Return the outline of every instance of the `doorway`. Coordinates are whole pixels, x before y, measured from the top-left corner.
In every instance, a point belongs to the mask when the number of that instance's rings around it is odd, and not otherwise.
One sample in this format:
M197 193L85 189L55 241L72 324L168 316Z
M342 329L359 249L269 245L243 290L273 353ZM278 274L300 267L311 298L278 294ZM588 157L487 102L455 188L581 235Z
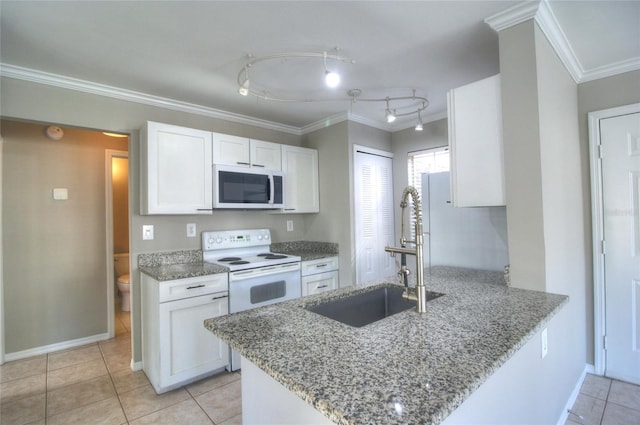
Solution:
M126 292L126 288L119 288L118 279L130 274L129 241L129 172L128 151L105 150L105 165L107 232L106 239L108 243L106 252L112 265L111 273L107 278L108 282L107 289L109 316L109 337L115 337L126 334L130 334L131 330L130 307L130 292Z
M640 103L622 107L589 113L593 225L595 367L596 373L640 385Z

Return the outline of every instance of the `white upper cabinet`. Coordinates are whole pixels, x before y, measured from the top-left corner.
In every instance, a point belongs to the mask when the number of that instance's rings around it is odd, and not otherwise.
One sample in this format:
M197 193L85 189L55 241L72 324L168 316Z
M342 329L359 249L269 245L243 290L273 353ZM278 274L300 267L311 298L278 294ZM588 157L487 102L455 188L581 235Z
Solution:
M281 146L280 144L250 139L250 158L252 167L259 167L272 170L282 170L282 159Z
M282 212L289 213L319 213L318 150L286 145L281 145L282 153L282 170L285 174L285 206Z
M211 132L152 122L148 122L142 130L141 145L141 214L212 214L212 144Z
M448 124L451 165L451 194L453 206L458 207L502 206L506 204L505 193L502 129L502 116L500 74L451 90L448 94Z
M218 133L212 133L213 147L213 163L223 165L229 165L243 167L257 167L275 170L281 170L281 152L279 144Z

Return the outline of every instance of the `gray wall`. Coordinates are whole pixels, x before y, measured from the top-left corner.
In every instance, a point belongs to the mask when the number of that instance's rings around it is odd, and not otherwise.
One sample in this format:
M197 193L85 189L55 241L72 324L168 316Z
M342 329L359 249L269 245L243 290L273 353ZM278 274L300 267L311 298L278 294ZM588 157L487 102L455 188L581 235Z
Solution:
M581 196L588 181L583 179L583 169L589 165L581 162L578 123L577 86L559 60L542 32L533 20L499 32L502 87L504 148L511 279L512 286L570 295L569 303L564 307L558 329L549 329L549 346L558 362L554 376L553 394L547 394L549 400L554 400L557 417L561 415L564 401L571 393L587 362L586 318L589 313L585 301L585 293L589 284L586 277L588 262L584 255L587 243L586 236L588 225L585 221L585 210L589 203Z
M131 134L129 147L131 218L130 224L131 246L133 312L132 317L134 332L140 337L139 274L136 266L138 254L185 249L197 249L201 246L199 238L186 238L185 223L196 223L198 230L267 227L271 228L274 241L289 241L306 239L304 215L278 215L265 212L216 212L210 216L139 216L139 129L148 120L214 131L299 146L301 137L291 134L160 108L8 78L1 78L0 85L2 96L0 106L4 117L62 125L67 132L72 127L126 132ZM86 337L106 331L106 310L97 308L83 310L83 319L64 324L70 327L66 334ZM40 347L46 344L66 341L68 337L46 329L44 323L38 323L33 330L30 341L5 347L7 354L19 349ZM40 298L40 290L46 290L44 282L35 278L27 284L32 285L29 300L14 300L11 293L5 290L4 307ZM20 329L14 330L11 326L17 326L23 318L15 311L6 310L5 315L5 326L8 343ZM53 315L60 314L66 304L59 304L58 299L61 295L46 300L43 309ZM155 241L143 241L141 235L142 224L155 224ZM49 241L29 257L35 265L37 252L50 253L59 249L56 241ZM136 362L141 360L140 338L133 341L133 355ZM82 300L75 299L74 291L69 291L63 295L69 298L69 304L80 305ZM96 261L104 263L105 256L83 255L83 261ZM286 219L293 219L295 232L286 232ZM14 182L4 179L3 184L5 196ZM12 221L4 217L4 235L12 226ZM328 238L326 233L318 232L320 241L339 242ZM10 206L3 201L3 214L7 214ZM96 242L96 249L104 251L104 243ZM105 276L101 287L106 301ZM104 158L98 168L104 176ZM6 245L4 251L4 266L8 263ZM101 233L97 227L91 230L91 235ZM104 198L104 189L100 189L99 197ZM4 168L8 166L8 160L3 158ZM91 329L86 329L87 323L93 323ZM5 276L4 287L10 284ZM32 239L31 244L35 246L38 241Z
M107 295L105 284L107 268L113 266L107 262L105 216L105 149L127 151L127 140L108 137L96 132L67 128L61 141L52 141L44 136L45 125L3 120L1 126L4 139L3 201L3 230L6 351L10 353L107 332ZM69 200L53 200L52 188L68 188Z
M354 122L346 121L318 130L305 136L303 145L319 150L320 183L320 213L306 216L306 235L308 239L321 241L329 239L339 243L340 279L340 287L353 285L355 277L355 247L352 221L353 201L352 191L353 183L353 144L366 146L385 151L391 151L391 137L389 133Z

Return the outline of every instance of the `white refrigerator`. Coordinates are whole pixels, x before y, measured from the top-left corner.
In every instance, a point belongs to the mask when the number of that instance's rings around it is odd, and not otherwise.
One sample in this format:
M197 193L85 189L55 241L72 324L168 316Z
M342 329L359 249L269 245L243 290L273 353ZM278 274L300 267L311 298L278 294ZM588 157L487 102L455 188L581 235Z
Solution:
M505 266L509 264L508 253L506 207L488 207L454 208L450 202L449 172L422 174L422 197L425 267L434 266L450 266L492 271L503 271Z

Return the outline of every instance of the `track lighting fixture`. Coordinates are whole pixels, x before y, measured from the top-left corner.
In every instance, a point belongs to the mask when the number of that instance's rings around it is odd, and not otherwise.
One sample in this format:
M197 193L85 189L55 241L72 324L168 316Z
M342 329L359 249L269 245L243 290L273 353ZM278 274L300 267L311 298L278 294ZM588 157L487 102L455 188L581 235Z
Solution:
M316 97L303 92L298 95L280 95L262 87L258 88L254 85L252 90L250 85L248 69L262 62L277 60L284 64L290 64L289 58L322 58L325 74L325 83L328 87L335 88L340 84L340 76L327 68L327 59L354 64L356 60L323 51L322 53L306 52L297 52L283 53L257 58L250 55L249 60L237 74L238 93L244 96L251 95L264 100L286 102L310 102L345 101L353 104L357 102L386 102L386 107L384 111L387 123L393 123L398 118L418 114L418 122L415 127L415 131L422 131L423 125L420 113L426 109L429 103L426 97L417 95L414 88L411 96L389 96L382 98L371 98L361 97L362 91L356 87L347 91L347 97ZM308 92L313 92L315 88L310 88Z

